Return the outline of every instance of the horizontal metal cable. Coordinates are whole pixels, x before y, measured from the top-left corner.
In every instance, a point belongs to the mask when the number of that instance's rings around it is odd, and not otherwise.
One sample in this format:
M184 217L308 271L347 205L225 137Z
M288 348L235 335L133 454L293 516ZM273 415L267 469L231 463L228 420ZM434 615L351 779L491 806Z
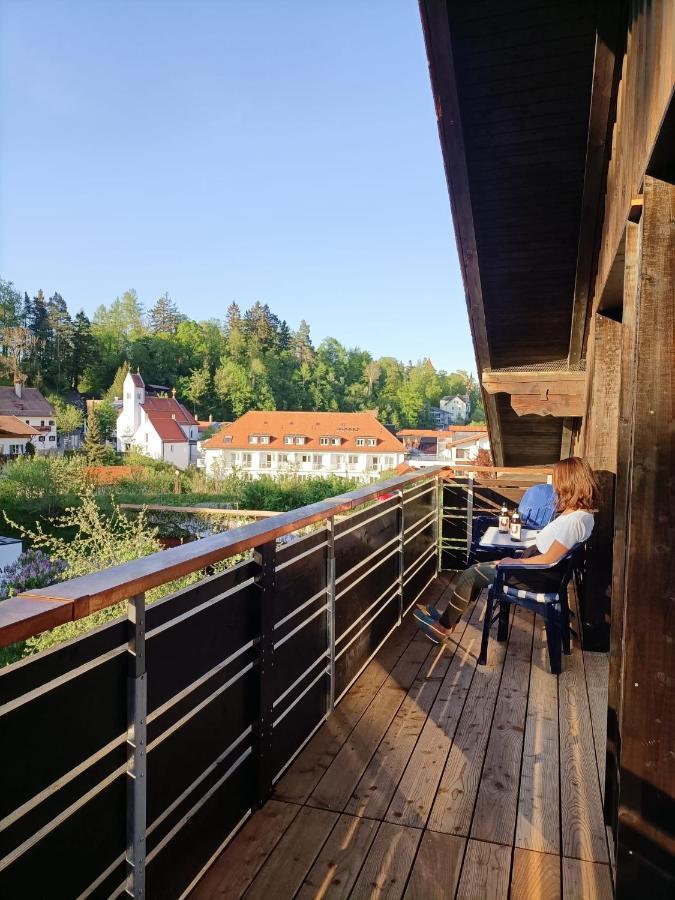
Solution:
M402 615L405 616L409 612L412 607L427 589L437 576L436 572L434 574L411 602Z
M398 588L399 584L399 580L397 577L394 582L386 588L376 600L354 620L336 640L336 645L342 642L346 637L371 610L394 588Z
M327 649L316 659L310 665L277 699L273 701L273 707L274 707L281 703L285 698L321 661L329 656L329 652Z
M255 578L251 577L240 583L213 597L175 617L162 624L155 627L146 632L146 640L152 638L179 623L198 614L213 605L255 583Z
M300 701L317 682L330 671L326 668L321 671L287 708L273 721L273 727L276 727L286 716Z
M399 595L398 584L396 584L397 589L391 597L387 601L383 603L381 609L372 616L347 643L340 650L336 656L336 660L340 658L346 651L368 627L380 613L387 606Z
M274 631L289 621L305 608L310 605L326 593L327 589L325 586L313 596L278 621L274 626Z
M344 596L354 587L390 558L399 552L398 539L397 540L397 545L393 550L380 560L372 567L352 582L339 593L335 595L337 600Z
M394 631L400 626L396 623L387 633L383 639L359 669L340 694L336 699L335 703L337 704L348 692L354 683L383 646Z
M336 585L352 574L380 553L399 540L399 536L398 534L379 547L367 556L362 559L348 570L336 578Z
M432 556L436 549L436 544L432 543L408 568L406 571L406 576L403 581L404 586L409 582Z
M393 505L372 516L348 528L335 534L335 539L336 541L357 529L361 528L373 521L374 521L389 513L396 511L397 506Z
M404 493L404 499L403 501L404 505L414 501L427 494L435 490L435 485L431 485L431 486L411 496L410 495L406 496Z
M290 559L277 564L275 568L278 572L289 566L304 558L325 547L326 545L326 541L324 541L295 556Z
M328 714L324 714L320 719L316 725L294 752L286 763L282 767L273 778L272 783L275 784L296 758L302 750L328 718Z
M404 530L404 535L408 533L422 522L432 517L437 513L436 509L431 509L426 515L414 522L409 525Z
M282 638L278 641L274 643L273 648L275 651L319 615L325 612L328 608L327 604L325 604L317 610L310 616L298 625Z
M424 521L423 519L421 525L420 522L414 524L419 527L414 533L409 535L404 541L404 545L415 539L417 537L433 524L433 520L430 520L430 516L426 516Z

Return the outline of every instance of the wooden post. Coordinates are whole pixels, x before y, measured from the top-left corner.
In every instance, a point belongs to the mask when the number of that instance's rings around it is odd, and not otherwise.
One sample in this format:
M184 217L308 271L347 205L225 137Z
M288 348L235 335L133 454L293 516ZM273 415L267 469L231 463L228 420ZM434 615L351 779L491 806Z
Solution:
M263 805L272 793L273 778L272 765L274 678L273 630L274 626L273 601L276 584L276 542L272 539L255 550L254 558L259 567L259 572L256 580L259 588L260 615L259 672L259 715L256 730L256 740L258 763L258 784L257 797L259 805Z
M334 711L335 699L335 643L336 635L335 612L336 594L335 577L335 518L331 516L326 523L326 583L327 605L327 639L329 659L329 685L327 697L326 711L329 716Z
M675 557L675 438L675 185L645 177L638 311L633 375L635 386L631 425L624 585L623 662L616 896L620 900L638 897L672 897L675 884L673 873L675 804Z

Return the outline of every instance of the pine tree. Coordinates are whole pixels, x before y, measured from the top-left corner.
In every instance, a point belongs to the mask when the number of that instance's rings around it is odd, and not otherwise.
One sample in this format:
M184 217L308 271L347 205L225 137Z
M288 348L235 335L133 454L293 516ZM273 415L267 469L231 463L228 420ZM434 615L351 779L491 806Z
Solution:
M70 382L73 388L77 391L79 387L79 383L81 376L92 360L95 352L95 340L91 328L91 323L82 309L75 317L72 333L72 352L70 368Z
M301 365L305 362L309 362L314 359L315 354L310 335L310 328L307 322L303 319L300 323L298 330L293 336L292 341L292 348L297 358Z
M129 364L126 360L116 371L115 375L111 384L105 394L105 398L112 401L116 398L123 398L123 389L125 378L129 371Z
M89 465L100 465L104 459L105 453L105 449L102 443L101 433L98 418L93 408L87 420L87 430L83 447L84 454Z
M181 318L176 305L170 298L168 292L159 298L154 306L150 311L149 316L150 329L155 334L164 333L175 334L177 328Z

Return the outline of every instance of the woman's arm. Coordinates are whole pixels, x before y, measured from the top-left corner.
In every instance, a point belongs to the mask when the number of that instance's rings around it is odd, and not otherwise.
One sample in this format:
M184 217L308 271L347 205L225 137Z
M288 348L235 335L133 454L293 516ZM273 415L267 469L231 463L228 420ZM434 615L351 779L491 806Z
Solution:
M555 539L547 552L533 556L515 559L511 558L505 558L500 560L497 565L517 564L522 566L537 564L542 565L549 565L557 562L570 550Z

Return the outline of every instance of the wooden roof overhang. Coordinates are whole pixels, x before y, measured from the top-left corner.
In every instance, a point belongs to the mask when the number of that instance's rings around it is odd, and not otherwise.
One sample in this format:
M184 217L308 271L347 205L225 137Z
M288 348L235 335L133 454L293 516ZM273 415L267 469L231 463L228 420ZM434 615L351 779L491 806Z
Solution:
M596 226L608 105L601 109L595 104L595 133L589 134L592 95L608 93L595 57L599 12L589 0L473 0L419 0L457 242L479 374L493 373L499 376L482 384L495 463L505 465L543 464L560 458L565 423L582 410L583 361L578 333L583 331L583 318L574 299L593 268L582 223L586 217L592 231ZM521 391L518 401L502 387L516 371L542 374L542 385ZM591 162L598 177L590 181L587 170Z

